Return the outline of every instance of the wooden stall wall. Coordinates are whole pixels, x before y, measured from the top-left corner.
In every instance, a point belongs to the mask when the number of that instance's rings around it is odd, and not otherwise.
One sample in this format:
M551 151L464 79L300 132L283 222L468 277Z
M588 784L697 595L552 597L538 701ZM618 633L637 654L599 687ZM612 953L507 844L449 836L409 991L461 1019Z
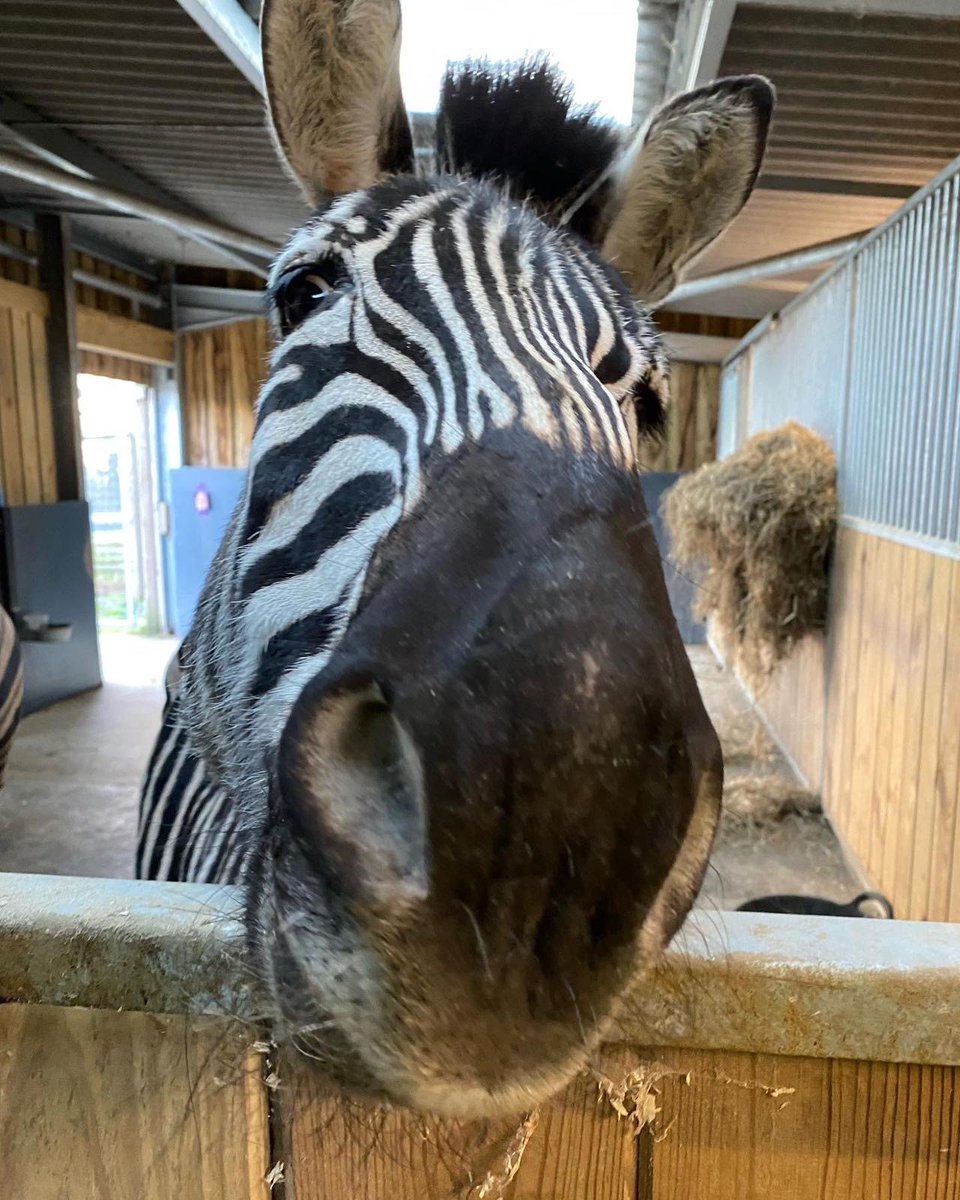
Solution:
M267 370L267 360L271 345L269 326L265 320L255 319L180 334L180 389L186 461L188 465L229 467L246 466L253 429L256 398Z
M811 789L820 790L826 811L867 878L889 896L899 917L916 920L960 921L960 649L960 560L843 526L839 529L832 573L828 636L806 640L755 700L774 735L793 760Z
M644 467L658 471L688 471L715 460L720 394L720 364L686 361L679 357L671 363L671 398L664 440L660 445L653 444L641 450L641 462ZM665 335L675 334L727 339L731 344L747 334L755 322L749 319L721 317L713 315L661 310L653 314L656 326Z
M869 876L892 900L899 917L940 921L960 921L960 571L960 560L842 527L837 548L827 660L827 726L824 801L829 813Z
M52 412L48 380L46 330L47 301L43 293L25 285L0 279L0 489L7 504L18 505L52 502L57 499Z
M79 372L133 381L149 386L152 381L152 362L124 355L107 353L102 350L81 347L79 354ZM136 322L140 326L161 324L157 310L139 305L129 299L100 290L88 283L77 283L76 288L77 304L87 310L94 310ZM135 273L75 249L73 256L74 267L115 282L143 290L150 290L144 280ZM36 266L0 255L0 277L39 290L39 278ZM38 251L35 233L10 223L0 222L0 239L33 255Z
M809 636L798 646L754 699L779 743L794 765L808 788L814 792L822 792L823 778L826 685L825 674L825 638L819 634Z
M242 466L246 464L256 398L266 373L272 337L265 320L248 320L180 335L181 361L181 396L187 464L206 466ZM641 458L645 468L661 471L691 470L715 459L720 367L713 364L675 362L672 369L671 400L664 441L644 447Z
M715 459L719 397L720 365L685 362L673 362L671 374L671 396L665 435L662 441L641 448L641 462L644 467L657 471L683 471L692 470Z
M0 255L0 488L8 505L22 505L57 501L52 412L49 387L46 336L47 298L39 288L36 267ZM133 303L83 283L77 287L77 328L81 371L151 384L154 364L173 364L176 349L172 332L142 317ZM135 275L85 255L76 255L77 266L96 274L105 274L136 287L143 284ZM32 233L0 222L0 237L32 253L36 248Z

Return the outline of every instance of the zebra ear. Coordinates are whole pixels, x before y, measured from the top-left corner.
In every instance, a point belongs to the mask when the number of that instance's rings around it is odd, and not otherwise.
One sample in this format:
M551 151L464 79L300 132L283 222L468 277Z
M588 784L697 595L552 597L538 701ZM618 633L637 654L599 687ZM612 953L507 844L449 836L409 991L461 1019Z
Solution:
M412 171L414 162L412 135L402 97L399 74L401 20L398 0L264 0L261 18L261 36L270 122L281 157L312 205L325 195L349 192L368 187L387 174Z
M380 687L368 677L330 690L309 686L297 701L282 735L278 763L278 780L282 810L304 854L339 891L356 902L395 913L425 898L428 892L426 812L421 761L411 736L394 714Z
M762 161L775 95L771 84L759 75L727 78L678 97L658 111L621 162L608 213L613 213L602 241L602 254L626 277L638 299L650 307L667 296L679 280L682 269L725 229L745 204L753 188Z

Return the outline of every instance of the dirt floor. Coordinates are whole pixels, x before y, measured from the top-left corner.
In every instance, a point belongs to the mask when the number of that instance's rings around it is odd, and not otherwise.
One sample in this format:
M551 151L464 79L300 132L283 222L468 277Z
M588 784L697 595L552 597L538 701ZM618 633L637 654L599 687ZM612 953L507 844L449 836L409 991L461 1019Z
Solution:
M821 811L819 797L807 790L769 735L740 686L728 670L720 665L707 645L687 648L703 698L720 739L725 761L724 809L717 841L699 901L700 908L733 909L745 901L767 895L787 893L817 896L836 901L849 901L866 887L847 863L832 827Z
M101 633L100 648L104 687L67 700L24 720L15 738L0 799L0 871L119 877L132 876L140 783L160 721L163 699L162 676L177 644L175 639Z
M0 871L11 871L122 877L132 874L138 790L160 718L163 673L175 647L175 640L103 634L100 647L105 686L25 719L15 741L0 802ZM733 908L745 900L774 892L804 892L847 901L861 888L845 864L837 841L815 798L799 788L790 769L767 736L740 688L705 647L692 647L690 653L704 699L720 735L726 758L726 812L700 902L706 908Z

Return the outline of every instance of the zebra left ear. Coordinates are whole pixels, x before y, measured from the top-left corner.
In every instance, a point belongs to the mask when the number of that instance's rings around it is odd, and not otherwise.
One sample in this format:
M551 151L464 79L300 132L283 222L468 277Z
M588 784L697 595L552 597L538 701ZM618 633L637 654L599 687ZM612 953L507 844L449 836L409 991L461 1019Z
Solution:
M384 175L414 170L412 135L401 92L399 69L401 18L398 0L264 0L261 18L261 35L269 114L279 153L311 204L317 204L324 195L345 193L369 187Z
M664 299L679 280L683 268L725 229L746 203L759 173L775 98L771 84L759 75L727 78L676 98L655 114L632 148L624 156L607 210L607 226L601 252L624 275L638 299L649 307Z
M282 736L278 758L278 778L282 811L308 860L318 864L330 883L354 902L397 914L424 899L429 891L426 814L422 767L419 752L407 730L395 715L379 684L365 671L329 690L322 678L307 686L296 702Z

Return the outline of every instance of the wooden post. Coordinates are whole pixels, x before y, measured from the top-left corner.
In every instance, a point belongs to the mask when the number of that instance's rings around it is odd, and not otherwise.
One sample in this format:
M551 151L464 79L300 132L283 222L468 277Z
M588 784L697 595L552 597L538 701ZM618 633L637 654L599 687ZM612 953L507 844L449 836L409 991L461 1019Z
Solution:
M72 271L72 252L68 218L60 214L37 214L36 227L39 255L38 265L41 286L49 299L49 314L47 322L47 349L56 465L57 497L60 501L83 499L84 491L80 422L77 391L78 362L75 288Z

